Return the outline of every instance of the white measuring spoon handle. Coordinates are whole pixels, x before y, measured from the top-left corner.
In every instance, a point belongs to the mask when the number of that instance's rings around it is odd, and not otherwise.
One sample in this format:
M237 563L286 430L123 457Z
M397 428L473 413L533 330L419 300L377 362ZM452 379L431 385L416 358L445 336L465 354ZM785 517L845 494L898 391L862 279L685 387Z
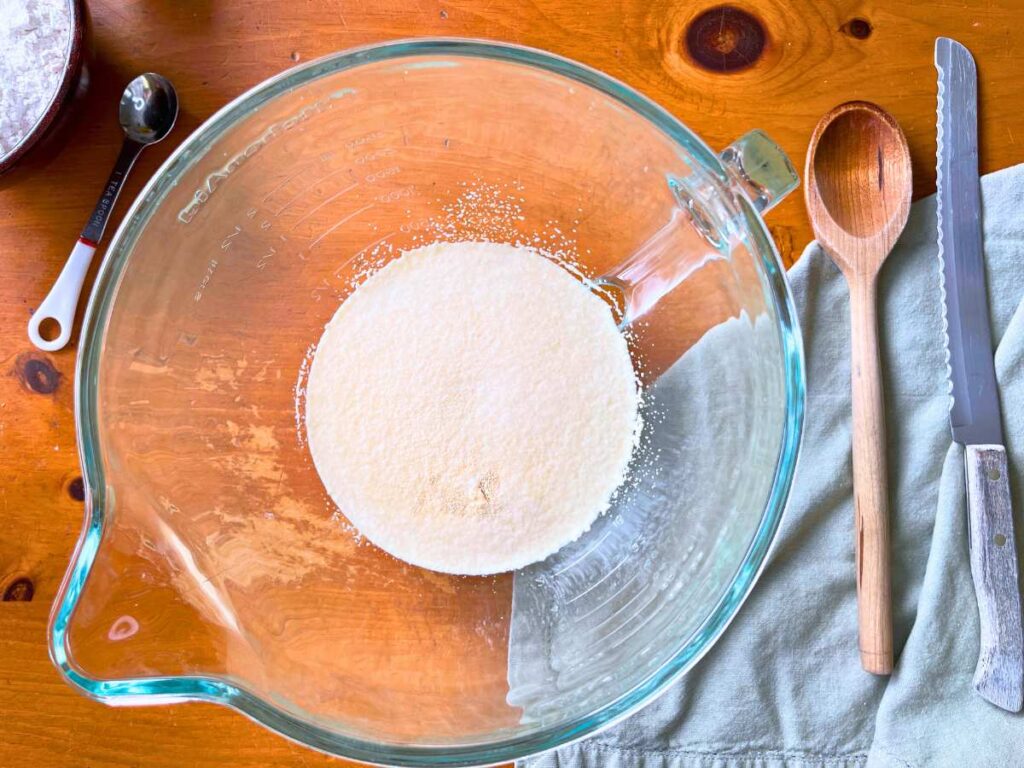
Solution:
M28 335L33 344L41 350L50 352L62 349L70 339L80 293L89 267L96 249L95 245L84 239L80 238L73 249L64 267L49 293L30 319L28 326ZM59 335L51 340L44 339L40 333L40 326L46 319L52 319L59 325Z
M31 342L42 351L56 351L66 346L70 338L79 298L84 280L98 243L102 236L123 184L138 155L146 145L126 137L103 192L64 267L50 292L29 321L28 334ZM43 338L39 331L41 324L48 319L55 320L59 327L58 336L50 341Z

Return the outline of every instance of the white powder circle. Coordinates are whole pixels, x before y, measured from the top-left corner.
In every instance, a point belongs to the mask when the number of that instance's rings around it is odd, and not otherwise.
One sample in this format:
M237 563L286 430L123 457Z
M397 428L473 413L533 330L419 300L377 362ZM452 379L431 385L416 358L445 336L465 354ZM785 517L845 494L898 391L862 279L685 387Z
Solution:
M639 430L639 391L626 340L616 326L609 306L564 269L531 248L481 242L438 243L408 251L365 281L337 310L318 343L307 383L307 437L314 464L333 500L365 537L398 558L429 569L458 574L487 574L512 570L543 559L587 531L624 479Z

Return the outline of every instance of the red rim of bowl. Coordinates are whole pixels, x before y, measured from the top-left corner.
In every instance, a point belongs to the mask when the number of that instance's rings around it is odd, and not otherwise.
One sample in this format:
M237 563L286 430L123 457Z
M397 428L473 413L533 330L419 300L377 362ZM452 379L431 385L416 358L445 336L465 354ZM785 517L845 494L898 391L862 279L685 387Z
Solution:
M65 67L60 84L39 120L33 128L12 152L0 159L0 174L6 173L46 134L67 101L81 68L82 61L83 23L82 0L67 0L71 17L71 42L65 62Z

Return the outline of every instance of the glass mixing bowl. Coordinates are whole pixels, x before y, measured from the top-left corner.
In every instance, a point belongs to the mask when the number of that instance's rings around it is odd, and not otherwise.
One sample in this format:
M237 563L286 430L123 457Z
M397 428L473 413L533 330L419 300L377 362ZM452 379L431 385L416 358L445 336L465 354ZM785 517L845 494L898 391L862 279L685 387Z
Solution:
M420 40L362 48L300 66L253 89L217 113L173 154L132 207L108 251L89 305L80 347L76 407L88 500L85 527L50 623L51 654L64 676L88 695L114 705L206 700L229 705L283 735L323 751L370 762L403 765L465 765L506 761L584 737L637 709L698 661L738 610L764 562L791 482L802 421L803 369L798 328L779 259L759 214L796 185L795 175L781 152L759 132L751 133L718 156L669 114L621 83L571 61L525 48L470 41ZM303 379L324 324L363 276L405 248L443 238L534 243L570 264L620 311L645 389L645 432L629 481L588 534L548 560L513 574L459 578L396 561L359 537L328 498L307 452L302 421Z

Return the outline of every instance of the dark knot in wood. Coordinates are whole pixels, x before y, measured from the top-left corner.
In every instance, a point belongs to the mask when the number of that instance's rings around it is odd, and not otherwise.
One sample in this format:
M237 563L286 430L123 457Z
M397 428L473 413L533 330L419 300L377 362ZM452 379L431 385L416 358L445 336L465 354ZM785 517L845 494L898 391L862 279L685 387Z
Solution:
M754 64L763 53L767 40L765 29L759 20L747 11L728 5L722 5L707 9L694 18L688 27L685 36L685 46L690 56L696 64L710 71L726 73L742 70Z
M41 394L51 394L57 389L62 375L46 359L25 354L18 357L17 370L23 382L31 391Z
M18 601L25 602L32 601L34 594L34 583L28 578L23 577L15 580L4 590L2 600L6 602Z
M83 502L85 498L84 482L82 476L77 476L72 479L68 485L67 492L72 499L78 502Z
M862 40L868 38L872 34L873 28L868 20L861 18L854 18L844 23L840 28L841 32L853 38Z

